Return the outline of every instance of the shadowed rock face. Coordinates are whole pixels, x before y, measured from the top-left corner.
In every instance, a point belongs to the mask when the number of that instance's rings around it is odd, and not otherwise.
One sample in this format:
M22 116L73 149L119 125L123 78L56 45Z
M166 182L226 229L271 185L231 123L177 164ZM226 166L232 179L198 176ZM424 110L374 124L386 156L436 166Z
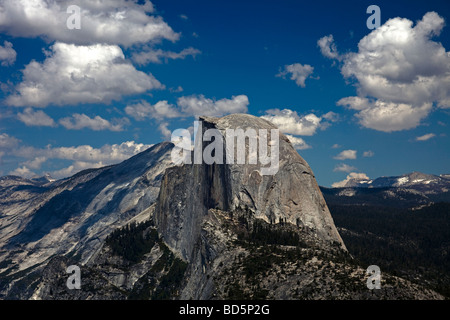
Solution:
M279 133L279 170L273 175L261 175L261 164L248 164L226 163L225 159L228 152L232 150L223 138L224 164L185 164L167 169L162 182L158 202L154 216L155 222L166 243L174 250L180 253L185 260L190 260L195 246L201 234L201 224L210 209L219 209L223 211L250 210L254 217L270 223L286 222L301 227L306 227L315 232L319 240L330 242L338 242L343 249L345 246L335 226L327 206L310 167L293 147L286 136ZM209 129L218 129L225 138L227 129L253 129L257 132L261 129L277 129L274 125L264 119L244 114L233 114L221 118L201 117L203 134ZM248 154L249 142L247 138L246 143L246 154ZM203 149L212 142L203 142ZM234 148L236 152L238 143L235 143Z

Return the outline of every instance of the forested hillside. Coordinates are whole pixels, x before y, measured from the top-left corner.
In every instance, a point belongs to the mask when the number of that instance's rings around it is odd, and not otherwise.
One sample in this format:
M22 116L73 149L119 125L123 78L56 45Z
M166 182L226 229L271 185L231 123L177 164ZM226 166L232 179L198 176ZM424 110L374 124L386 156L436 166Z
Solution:
M353 205L348 203L344 205L339 205L334 202L329 207L337 227L351 255L367 266L375 264L379 266L382 270L428 286L450 299L450 203L445 202L437 203L417 209L382 206L384 202L379 202L379 206L371 205Z

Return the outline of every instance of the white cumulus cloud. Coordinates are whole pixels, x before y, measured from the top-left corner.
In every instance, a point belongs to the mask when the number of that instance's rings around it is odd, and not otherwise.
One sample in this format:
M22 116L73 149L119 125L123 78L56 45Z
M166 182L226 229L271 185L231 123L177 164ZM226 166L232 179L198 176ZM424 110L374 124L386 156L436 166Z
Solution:
M285 109L281 110L277 109L271 109L266 111L266 115L260 116L263 118L271 122L278 127L280 131L286 134L298 135L311 136L315 134L317 129L320 127L322 118L315 115L316 114L311 113L304 116L299 116L297 112L289 109Z
M232 98L230 99L225 98L218 100L207 98L203 95L194 95L190 96L184 96L177 99L177 104L180 108L182 113L186 115L199 116L199 115L210 116L222 116L227 114L238 113L246 113L248 109L247 107L249 103L248 97L245 95L232 96Z
M439 36L445 25L444 19L435 12L428 12L415 24L409 19L399 17L390 19L361 39L358 45L358 51L339 56L342 61L341 71L345 78L354 78L357 82L358 96L341 99L337 105L345 105L357 111L356 115L361 125L368 128L386 132L405 130L417 127L429 114L432 110L434 105L440 108L450 108L450 53L434 38ZM325 56L333 57L325 50ZM325 48L326 41L322 40Z
M165 99L152 105L146 101L142 101L138 103L126 106L125 110L126 114L132 117L138 121L142 121L148 119L155 119L160 120L168 118L176 118L182 116L181 112L173 105L168 103Z
M303 150L313 148L305 142L304 139L287 134L286 135L293 146L296 150Z
M160 123L160 126L159 124L158 129L164 138L165 139L170 139L171 137L172 132L168 128L169 123L167 122L162 122L164 123Z
M122 51L119 46L98 44L89 46L80 46L56 42L51 48L51 52L47 52L47 59L42 63L33 61L28 64L23 71L23 81L16 86L16 92L8 97L6 103L12 106L29 106L44 107L50 105L71 105L83 103L109 103L114 100L120 100L123 95L141 94L153 89L160 89L164 86L150 74L136 70L134 66L127 62Z
M18 147L21 141L18 139L9 135L6 133L1 133L0 136L0 164L2 164L4 155L9 155L9 154Z
M303 65L299 63L295 63L290 65L285 65L283 68L276 76L285 78L288 75L290 75L290 79L296 82L297 85L304 88L306 86L305 83L306 79L312 75L314 70L312 66L307 64Z
M20 140L7 134L8 133L3 133L1 134L0 135L0 150L3 151L12 149L16 147L17 147L20 142Z
M101 131L105 130L114 131L123 131L125 125L129 123L129 120L126 118L118 119L114 119L111 121L105 119L97 115L93 118L90 117L84 114L74 114L70 117L66 117L59 120L60 124L67 129L72 130L79 130L87 128L96 131Z
M44 156L39 156L34 159L27 161L23 163L24 167L34 169L40 169L43 163L45 163L47 160L48 159Z
M160 17L152 14L155 10L151 2L147 1L139 5L138 1L118 0L19 0L2 0L0 4L0 31L16 37L27 37L31 38L40 37L48 41L57 41L82 45L88 45L98 43L129 46L141 43L155 42L165 39L172 41L178 40L180 36ZM72 30L67 27L67 21L73 13L67 13L67 8L72 5L80 7L80 29Z
M13 155L29 159L34 159L40 156L46 157L48 159L56 159L77 161L94 162L102 161L108 164L119 162L125 160L134 155L145 150L151 146L132 141L128 141L120 144L106 144L99 148L96 148L89 145L85 145L66 147L56 147L48 146L44 148L37 148L29 146L22 146L11 151Z
M14 170L9 172L8 175L19 176L26 178L31 178L34 176L36 176L36 173L32 171L27 167L25 166L21 166L23 167L19 167Z
M373 157L375 153L373 151L369 150L368 151L364 151L363 153L363 157Z
M358 97L349 97L341 99L337 103L337 105L346 106L350 108L350 109L359 110L356 116L363 127L385 132L390 132L411 129L417 127L424 118L426 118L432 109L432 103L426 103L420 106L414 106L410 104L402 103L388 102L381 100L372 101L368 99L362 99Z
M165 51L161 49L149 49L138 52L132 55L132 60L136 63L140 65L144 65L150 63L162 63L162 60L168 61L169 59L173 60L180 59L184 59L189 56L195 57L197 55L201 53L201 51L195 48L189 47L179 52Z
M338 172L345 172L349 173L353 171L357 170L357 168L353 166L348 165L344 163L343 163L336 165L333 171Z
M54 120L49 116L41 110L34 111L32 108L26 108L22 113L18 113L17 118L26 125L29 126L36 126L53 127L57 126Z
M352 159L356 159L357 157L357 152L358 151L349 149L350 150L344 150L334 157L334 159L341 160Z
M329 35L323 37L319 39L317 43L319 47L322 54L323 55L328 58L332 59L336 59L340 60L341 58L340 54L338 53L336 45L334 41L333 35Z
M7 41L4 41L4 45L2 47L0 44L0 57L1 65L4 66L8 66L13 65L16 59L17 54L13 47L12 43Z
M19 140L6 134L0 134L0 150L5 150L3 155L7 155L26 159L15 169L9 173L26 177L30 177L36 175L31 169L39 169L44 162L54 160L64 160L71 161L71 164L67 167L50 172L53 177L58 178L66 177L88 168L96 168L121 162L147 149L152 146L132 141L128 141L118 144L106 144L98 148L86 145L63 147L54 147L50 145L44 148L39 148L21 145Z
M436 136L434 133L430 133L420 136L416 137L415 141L426 141Z

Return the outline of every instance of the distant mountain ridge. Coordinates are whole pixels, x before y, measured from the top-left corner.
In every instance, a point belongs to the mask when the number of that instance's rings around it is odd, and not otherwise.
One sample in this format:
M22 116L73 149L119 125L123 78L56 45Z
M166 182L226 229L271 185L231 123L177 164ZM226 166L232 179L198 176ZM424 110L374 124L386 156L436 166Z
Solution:
M351 178L340 188L406 188L415 189L427 193L431 193L446 192L450 190L450 174L443 174L439 175L427 174L419 172L413 172L397 176L383 176L375 179L357 178Z
M405 174L398 176L383 176L375 179L353 178L348 181L344 187L402 187L400 186L407 187L415 185L450 185L450 174L443 174L439 175L427 174L419 172L413 172Z
M417 172L413 172L399 176L380 177L375 179L351 178L344 186L337 188L332 188L320 187L328 205L338 204L359 205L371 205L391 207L416 208L429 205L440 202L450 202L450 174L433 175Z

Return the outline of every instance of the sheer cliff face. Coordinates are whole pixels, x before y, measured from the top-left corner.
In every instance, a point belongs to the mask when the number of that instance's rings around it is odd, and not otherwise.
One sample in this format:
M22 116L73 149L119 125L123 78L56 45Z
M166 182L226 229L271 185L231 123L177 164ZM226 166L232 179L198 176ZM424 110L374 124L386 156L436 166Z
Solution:
M277 127L267 121L251 115L235 114L220 118L202 117L201 130L203 138L202 150L209 147L214 139L205 138L209 129L217 129L223 136L223 164L206 164L203 160L202 164L185 164L167 169L161 187L158 202L154 216L155 222L166 243L174 250L178 252L187 260L191 259L194 248L201 234L201 224L210 209L218 209L231 212L242 210L251 211L254 218L258 218L270 223L286 222L314 231L318 239L330 242L337 242L344 248L344 244L337 231L329 211L310 167L292 146L287 137L280 133L278 137L279 157L276 170L271 174L262 174L263 169L275 164L252 164L246 159L245 164L237 164L238 140L234 140L234 147L226 137L228 129L241 129L245 132L252 128L258 133L269 132ZM273 148L275 136L263 140L259 134L258 154L261 150L261 142L266 144L267 149ZM234 162L227 162L227 157L231 151L235 151ZM246 139L245 149L247 155L250 148L250 139Z

